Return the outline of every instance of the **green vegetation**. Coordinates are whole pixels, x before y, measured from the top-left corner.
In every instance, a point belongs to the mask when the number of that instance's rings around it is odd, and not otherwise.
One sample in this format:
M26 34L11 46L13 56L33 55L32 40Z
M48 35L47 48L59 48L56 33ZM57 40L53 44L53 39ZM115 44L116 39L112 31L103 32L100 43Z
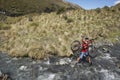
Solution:
M58 14L62 13L66 11L64 7L60 7L62 8L58 9L57 14Z
M70 3L64 2L61 0L0 0L0 10L5 11L6 11L6 14L10 16L17 16L26 14L31 13L39 13L46 12L50 13L49 12L57 11L59 12L62 8L71 9L69 8L73 9L77 9L81 8L76 5L74 5Z
M30 26L35 27L39 26L39 23L36 23L34 22L30 24Z
M8 25L3 23L0 23L0 30L8 30L12 27Z

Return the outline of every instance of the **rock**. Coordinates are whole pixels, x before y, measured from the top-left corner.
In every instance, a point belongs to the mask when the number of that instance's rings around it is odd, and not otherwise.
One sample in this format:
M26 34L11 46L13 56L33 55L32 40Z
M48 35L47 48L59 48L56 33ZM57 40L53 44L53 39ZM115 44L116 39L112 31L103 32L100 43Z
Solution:
M105 53L109 53L109 50L107 48L103 48L103 52Z
M0 80L10 80L9 76L7 74L3 74L0 70Z
M59 61L59 58L55 56L51 56L50 58L49 56L49 62L51 63L55 63Z
M117 64L117 66L120 70L120 64Z
M0 76L2 76L2 72L0 70Z
M72 68L74 67L77 62L78 61L72 61L70 65Z

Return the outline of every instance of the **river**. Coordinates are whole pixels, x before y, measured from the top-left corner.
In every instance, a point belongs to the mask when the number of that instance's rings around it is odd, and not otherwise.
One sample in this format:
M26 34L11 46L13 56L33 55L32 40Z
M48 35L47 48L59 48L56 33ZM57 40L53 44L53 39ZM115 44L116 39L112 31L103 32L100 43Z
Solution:
M120 45L114 45L116 46L108 47L102 46L98 48L94 54L98 54L97 55L95 58L92 58L93 63L92 66L89 66L88 63L84 63L74 64L74 62L71 58L63 57L63 58L55 56L51 56L51 57L45 60L35 60L28 58L13 58L9 56L5 53L0 52L0 70L3 72L8 74L11 78L11 80L120 80ZM104 50L107 49L107 51Z

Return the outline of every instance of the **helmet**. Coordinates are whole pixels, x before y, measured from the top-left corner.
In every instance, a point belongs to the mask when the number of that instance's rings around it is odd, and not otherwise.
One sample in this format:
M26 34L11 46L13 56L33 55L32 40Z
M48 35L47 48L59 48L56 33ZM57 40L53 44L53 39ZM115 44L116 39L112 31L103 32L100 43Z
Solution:
M85 40L89 40L89 38L87 37L85 37Z

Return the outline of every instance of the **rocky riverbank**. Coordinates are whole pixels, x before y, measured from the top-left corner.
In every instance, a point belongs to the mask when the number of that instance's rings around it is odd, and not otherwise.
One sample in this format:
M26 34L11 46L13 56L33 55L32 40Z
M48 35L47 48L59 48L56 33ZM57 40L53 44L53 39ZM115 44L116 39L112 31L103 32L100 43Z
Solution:
M51 56L51 57L45 60L35 60L28 58L13 58L9 56L5 53L0 52L0 68L1 72L2 72L9 75L11 79L12 80L120 80L120 45L116 45L112 47L104 46L102 46L96 49L94 53L98 55L96 57L92 59L93 63L93 65L91 66L88 65L88 63L83 63L75 64L73 60L70 58L65 57L63 58L55 56Z

